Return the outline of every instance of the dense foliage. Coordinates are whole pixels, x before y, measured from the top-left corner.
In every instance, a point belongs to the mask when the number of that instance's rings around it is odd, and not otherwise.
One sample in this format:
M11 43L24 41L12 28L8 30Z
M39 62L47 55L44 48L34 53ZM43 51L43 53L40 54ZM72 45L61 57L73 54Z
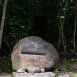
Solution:
M35 36L33 35L39 36L51 43L53 43L56 48L58 47L58 42L60 34L60 33L59 29L60 31L61 26L63 27L63 31L66 41L66 48L68 52L73 51L73 37L75 25L75 7L74 9L76 1L74 0L18 0L20 1L16 0L9 0L7 6L6 20L5 23L3 36L2 49L0 49L6 53L9 51L10 52L12 52L12 49L14 45L18 40L27 36L31 36L31 35ZM0 4L0 18L2 14L2 10L3 8ZM62 46L61 48L62 43L60 45L60 49L64 47ZM77 38L77 33L75 37ZM0 20L1 22L1 17ZM62 26L61 24L62 22ZM61 43L62 41L63 41L62 39ZM2 51L1 53L3 53Z

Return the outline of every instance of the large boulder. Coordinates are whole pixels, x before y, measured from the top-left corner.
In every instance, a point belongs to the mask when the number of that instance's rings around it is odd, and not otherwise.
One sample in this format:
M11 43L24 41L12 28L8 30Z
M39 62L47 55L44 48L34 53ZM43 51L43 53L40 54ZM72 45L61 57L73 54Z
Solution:
M59 56L56 50L53 46L53 45L36 36L31 36L24 38L18 41L15 46L14 45L13 51L11 55L12 64L12 68L15 70L22 69L28 69L30 67L38 67L42 69L43 68L48 69L56 67L59 63ZM42 42L44 47L44 55L35 55L37 54L34 55L29 54L31 55L28 54L23 54L25 55L21 54L21 41L27 41L38 42Z

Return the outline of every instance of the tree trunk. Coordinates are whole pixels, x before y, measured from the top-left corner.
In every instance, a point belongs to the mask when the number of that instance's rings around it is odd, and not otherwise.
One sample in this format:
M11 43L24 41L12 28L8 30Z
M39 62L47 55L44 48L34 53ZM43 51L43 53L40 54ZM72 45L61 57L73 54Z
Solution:
M2 1L0 0L0 3L3 7Z
M6 9L7 1L9 0L5 0L4 3L3 10L1 23L0 30L0 47L1 49L1 45L3 32L4 25L6 13Z
M75 40L76 35L76 31L77 19L77 0L76 0L75 9L75 26L73 38L73 42L74 52L76 49L76 43L75 45L76 39Z

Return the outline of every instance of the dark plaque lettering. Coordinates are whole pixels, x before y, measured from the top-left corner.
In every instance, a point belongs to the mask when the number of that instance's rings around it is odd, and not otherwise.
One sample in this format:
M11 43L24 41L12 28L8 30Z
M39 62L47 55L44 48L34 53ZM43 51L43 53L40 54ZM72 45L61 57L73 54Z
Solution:
M42 42L38 42L26 41L21 41L21 54L25 54L38 55L44 55L44 46Z

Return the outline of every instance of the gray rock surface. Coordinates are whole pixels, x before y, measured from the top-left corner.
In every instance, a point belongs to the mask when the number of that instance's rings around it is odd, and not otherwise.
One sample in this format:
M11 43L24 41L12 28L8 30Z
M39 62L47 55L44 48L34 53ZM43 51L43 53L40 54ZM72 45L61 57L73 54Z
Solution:
M12 68L15 70L22 69L28 69L30 67L34 67L32 66L36 67L48 69L53 68L57 66L58 66L59 62L59 56L56 50L53 46L53 45L36 36L31 36L24 38L18 41L15 46L14 45L13 51L11 55L12 64ZM44 45L44 55L34 55L24 54L26 55L21 54L21 41L27 41L38 42L42 42Z
M27 69L29 73L40 73L41 71L42 70L38 67L30 67Z
M25 73L25 70L21 69L17 70L18 73Z
M41 68L41 71L42 73L46 71L45 70L44 68Z
M13 73L13 77L55 77L55 74L52 72L39 73L15 73L17 72Z

